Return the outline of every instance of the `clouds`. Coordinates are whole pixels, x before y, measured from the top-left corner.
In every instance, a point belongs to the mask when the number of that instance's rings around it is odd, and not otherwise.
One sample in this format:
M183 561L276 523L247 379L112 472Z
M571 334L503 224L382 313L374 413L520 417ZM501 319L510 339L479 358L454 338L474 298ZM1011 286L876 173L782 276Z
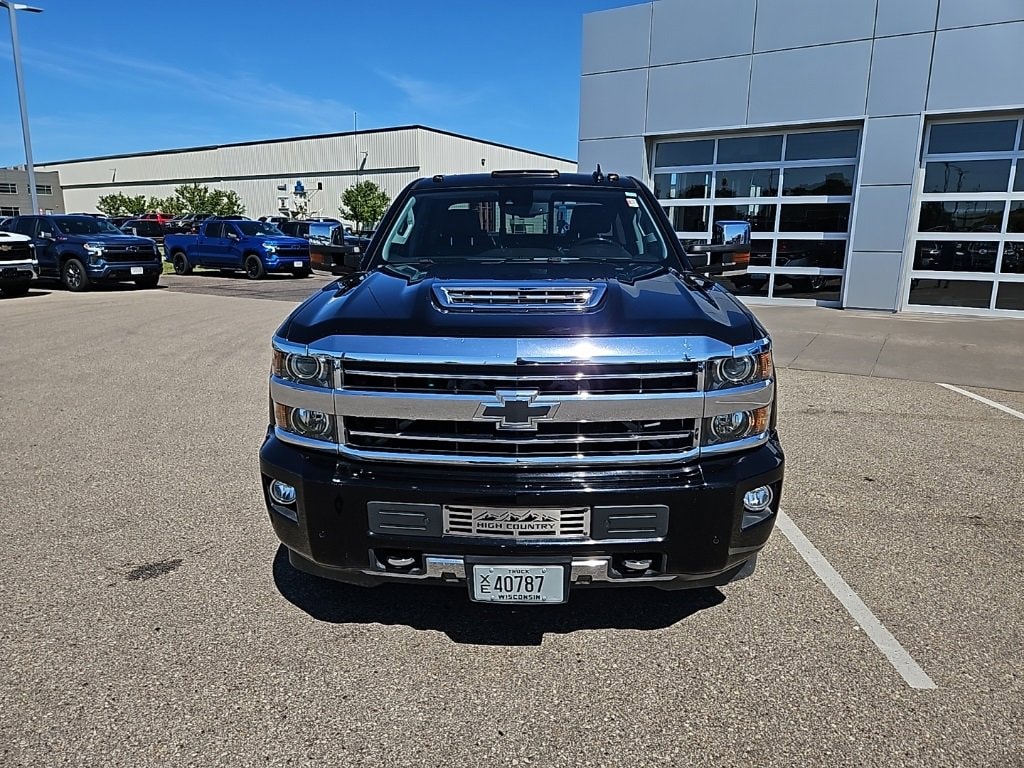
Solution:
M377 74L401 92L410 106L429 112L438 112L465 107L483 101L486 94L486 89L466 90L457 86L452 86L399 74L378 70Z

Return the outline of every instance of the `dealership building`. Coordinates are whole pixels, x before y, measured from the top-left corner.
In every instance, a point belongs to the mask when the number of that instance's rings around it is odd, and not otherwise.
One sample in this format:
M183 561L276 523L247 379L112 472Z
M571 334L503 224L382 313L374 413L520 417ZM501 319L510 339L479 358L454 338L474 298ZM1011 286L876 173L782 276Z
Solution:
M73 211L95 211L98 198L113 193L166 197L179 185L197 183L238 192L249 216L277 215L283 208L294 208L298 189L309 216L338 217L341 194L356 181L372 180L393 199L412 179L439 174L490 172L494 169L543 167L575 172L575 161L417 125L96 157L39 164L39 170L58 172L67 206Z
M750 275L737 286L752 302L809 303L867 309L1024 316L1024 0L657 0L584 16L578 166L638 175L652 187L682 239L707 241L714 220L747 219L754 230Z
M21 166L16 168L0 168L0 218L4 218L33 213L28 178L25 168ZM37 198L39 209L36 213L53 214L65 213L63 194L60 184L59 174L43 172L37 169L35 174Z

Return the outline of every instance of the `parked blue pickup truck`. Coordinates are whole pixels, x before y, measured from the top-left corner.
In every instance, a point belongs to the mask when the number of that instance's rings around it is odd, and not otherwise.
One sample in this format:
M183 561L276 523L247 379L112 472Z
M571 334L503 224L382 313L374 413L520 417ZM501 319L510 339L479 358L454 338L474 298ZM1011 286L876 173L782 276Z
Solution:
M197 234L184 234L166 235L164 242L165 259L172 264L176 273L180 275L189 274L196 266L217 269L229 274L243 269L248 279L260 279L270 272L290 272L297 277L308 277L311 272L309 245L305 239L285 236L275 225L266 222L243 220L207 219Z
M106 219L85 215L18 216L4 223L2 228L31 238L38 261L40 278L58 278L69 290L77 292L89 290L95 282L134 281L140 288L154 288L158 285L162 269L159 252L153 239L125 235Z

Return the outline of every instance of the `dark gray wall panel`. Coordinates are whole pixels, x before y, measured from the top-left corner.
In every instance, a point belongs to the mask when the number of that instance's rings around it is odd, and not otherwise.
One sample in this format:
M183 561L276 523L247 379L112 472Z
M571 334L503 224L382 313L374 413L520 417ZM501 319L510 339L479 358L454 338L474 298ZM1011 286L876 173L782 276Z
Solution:
M860 184L875 185L908 184L912 183L917 166L918 147L922 131L920 116L911 116L872 118L867 121L865 141L860 170Z
M584 14L583 19L582 74L587 74L648 66L651 24L651 4L641 4L596 13Z
M852 249L864 251L903 251L905 241L911 193L911 185L899 186L862 186L857 191L856 218L854 223Z
M875 41L871 69L867 112L871 115L890 115L919 113L924 107L927 95L929 74L934 33L927 33L907 36L884 38Z
M871 53L871 41L864 41L760 54L754 56L751 78L748 122L753 124L864 115Z
M710 127L743 125L745 118L750 56L652 68L650 72L649 107L647 122L647 132L669 132L691 130Z
M957 109L1006 105L1018 105L1024 103L1024 61L1024 22L942 31L937 33L927 107L931 110ZM1016 0L1023 9L1024 0Z
M584 75L581 79L580 118L580 134L580 139L636 135L643 133L647 101L647 84L648 70L644 68L603 74Z
M875 32L876 36L896 35L930 31L935 30L938 0L878 0L878 5Z
M710 2L686 2L679 0L661 0L654 3L653 22L651 33L651 64L655 65L687 62L705 59L719 58L752 53L755 0L714 0Z
M754 48L756 52L872 38L875 18L875 0L758 0Z
M902 254L889 252L861 252L855 251L848 254L846 280L847 295L845 306L849 308L883 310L896 310L898 285L902 267Z
M1024 20L1024 2L1020 0L941 0L938 21L939 29Z
M642 137L636 137L590 140L580 141L578 147L578 166L581 173L589 173L596 169L599 162L605 172L616 172L622 175L631 175L642 179L646 176L645 159L645 143Z

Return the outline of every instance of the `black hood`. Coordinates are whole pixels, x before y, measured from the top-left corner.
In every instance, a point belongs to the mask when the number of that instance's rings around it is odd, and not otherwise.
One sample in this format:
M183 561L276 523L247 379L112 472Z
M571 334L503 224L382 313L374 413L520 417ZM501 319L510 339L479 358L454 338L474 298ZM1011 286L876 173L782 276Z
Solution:
M382 271L342 278L306 300L281 327L278 334L294 343L309 344L333 335L400 336L430 336L464 338L619 336L706 336L734 346L754 341L758 329L746 308L723 288L706 281L663 269L639 279L624 279L620 276L588 277L587 283L605 285L604 296L594 309L579 312L509 309L505 311L445 310L440 306L433 287L444 284L449 278L436 275L417 280ZM551 281L552 288L571 279L568 275ZM519 280L509 279L506 284L514 287Z

